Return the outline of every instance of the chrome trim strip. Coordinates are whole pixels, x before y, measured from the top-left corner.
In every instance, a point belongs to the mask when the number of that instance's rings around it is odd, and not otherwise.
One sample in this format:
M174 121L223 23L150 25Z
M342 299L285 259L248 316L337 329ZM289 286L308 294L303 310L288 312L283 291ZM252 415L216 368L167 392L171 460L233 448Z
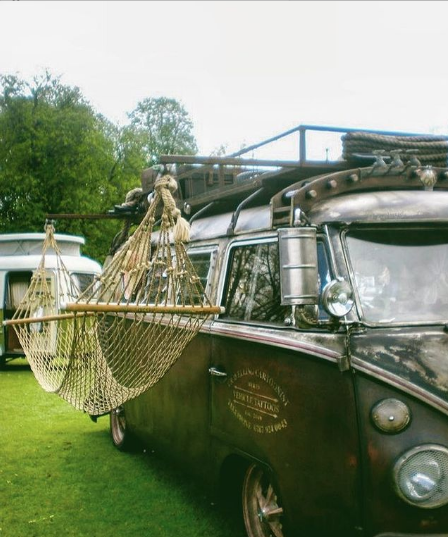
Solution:
M448 402L426 390L423 389L410 382L405 380L400 377L381 368L352 356L351 360L351 364L355 370L365 373L394 387L432 406L448 416Z
M338 362L342 356L338 353L323 347L305 342L300 342L280 333L278 334L262 332L256 333L256 327L239 327L231 326L215 321L210 328L210 334L219 336L232 338L240 340L262 343L268 345L292 350L305 352L313 356L324 359L331 362Z

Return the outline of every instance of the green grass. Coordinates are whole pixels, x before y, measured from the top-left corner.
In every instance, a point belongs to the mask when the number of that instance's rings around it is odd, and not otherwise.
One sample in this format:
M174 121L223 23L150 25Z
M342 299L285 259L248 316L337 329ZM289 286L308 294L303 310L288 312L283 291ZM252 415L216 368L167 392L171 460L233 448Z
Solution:
M100 418L96 424L56 396L42 391L24 360L17 360L8 364L0 377L0 537L160 537L196 537L200 536L227 537L243 537L244 533L238 522L225 513L203 490L149 451L130 454L120 453L110 441L108 417Z

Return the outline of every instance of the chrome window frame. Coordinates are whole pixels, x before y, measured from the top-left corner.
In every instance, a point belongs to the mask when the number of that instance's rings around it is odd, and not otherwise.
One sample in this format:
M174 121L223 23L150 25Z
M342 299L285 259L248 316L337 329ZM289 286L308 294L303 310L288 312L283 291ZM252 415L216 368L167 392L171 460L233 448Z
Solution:
M269 231L256 236L246 237L238 237L228 242L225 246L222 262L222 269L220 272L217 293L217 303L225 307L224 301L225 297L224 295L227 285L230 272L229 265L233 249L242 246L247 246L271 243L278 243L278 232ZM335 273L334 262L334 254L328 237L326 233L322 231L318 231L317 236L317 241L323 244L325 254L331 279L334 278ZM319 315L319 326L307 328L297 328L293 326L288 326L270 322L262 323L265 326L282 330L288 329L289 330L311 331L317 329L325 328L332 322L330 317L321 318ZM255 325L260 324L260 321L250 321L225 317L225 314L216 315L216 319L221 322L230 323ZM319 312L324 311L319 306Z
M214 289L213 283L215 278L218 257L219 245L215 243L214 244L200 245L192 245L187 248L187 253L194 267L192 259L195 255L206 254L210 254L210 262L207 275L206 282L204 289L205 294L213 301Z
M346 269L354 292L356 310L358 317L358 321L367 327L378 328L382 328L412 326L433 326L446 325L446 320L429 320L386 322L376 322L367 320L364 316L353 267L350 256L350 251L347 242L347 235L350 231L371 230L391 229L400 230L398 229L407 230L440 229L446 230L447 226L439 225L429 222L424 226L422 222L396 223L390 222L380 223L370 222L366 223L362 222L354 222L343 227L340 231L341 245L344 255L346 265Z

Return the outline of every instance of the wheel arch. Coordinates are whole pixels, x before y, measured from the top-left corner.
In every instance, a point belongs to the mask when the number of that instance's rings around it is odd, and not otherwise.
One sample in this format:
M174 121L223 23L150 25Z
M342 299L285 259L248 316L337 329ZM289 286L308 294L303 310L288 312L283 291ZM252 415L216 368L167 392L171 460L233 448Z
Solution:
M246 453L240 452L231 452L226 455L221 462L219 469L218 482L218 488L220 495L228 495L233 492L237 492L241 493L243 481L247 470L253 463L259 466L271 476L278 490L281 490L274 470L270 464L265 461L261 460ZM240 499L240 493L236 496Z

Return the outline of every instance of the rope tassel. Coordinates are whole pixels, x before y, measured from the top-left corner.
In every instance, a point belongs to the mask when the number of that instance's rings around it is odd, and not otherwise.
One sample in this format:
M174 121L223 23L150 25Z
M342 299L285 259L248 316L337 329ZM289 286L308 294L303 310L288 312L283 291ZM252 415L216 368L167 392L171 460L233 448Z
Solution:
M173 235L176 242L180 242L185 243L189 242L190 238L190 226L188 222L181 216L179 216L174 227Z

